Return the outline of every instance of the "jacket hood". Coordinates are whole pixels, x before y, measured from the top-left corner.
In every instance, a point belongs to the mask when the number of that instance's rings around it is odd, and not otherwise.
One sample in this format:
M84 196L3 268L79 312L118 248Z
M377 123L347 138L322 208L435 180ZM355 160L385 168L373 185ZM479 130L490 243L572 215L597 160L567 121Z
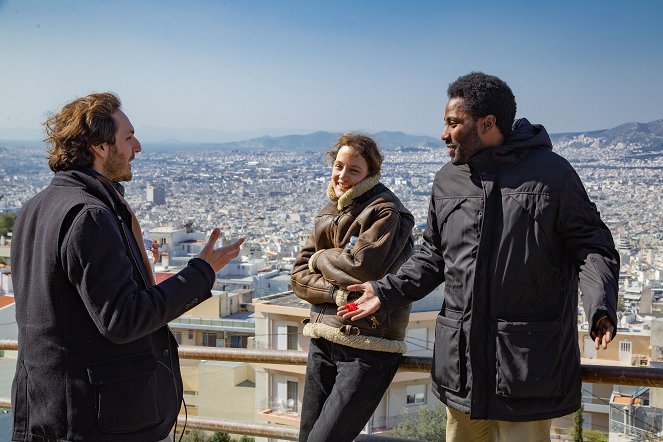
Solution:
M546 130L541 124L531 124L525 117L514 121L511 134L505 142L504 146L514 149L529 148L540 148L552 150L552 143Z
M532 125L525 117L514 121L512 132L503 145L492 149L487 149L490 153L490 157L495 161L505 163L515 163L520 162L531 149L543 149L552 150L552 143L546 130L542 125L538 124Z

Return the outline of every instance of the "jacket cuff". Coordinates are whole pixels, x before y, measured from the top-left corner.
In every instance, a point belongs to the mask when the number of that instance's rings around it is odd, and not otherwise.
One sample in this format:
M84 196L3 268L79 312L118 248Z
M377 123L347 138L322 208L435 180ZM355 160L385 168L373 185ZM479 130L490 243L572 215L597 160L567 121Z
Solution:
M321 249L314 253L311 257L308 262L308 267L310 272L312 273L316 273L318 272L315 263L318 257L325 249Z
M208 281L210 286L210 290L213 286L216 278L216 275L211 265L204 260L196 257L188 261L188 265L194 267L204 275Z
M335 304L339 307L344 305L348 303L348 297L349 293L347 290L339 289L335 292L334 296L334 300Z

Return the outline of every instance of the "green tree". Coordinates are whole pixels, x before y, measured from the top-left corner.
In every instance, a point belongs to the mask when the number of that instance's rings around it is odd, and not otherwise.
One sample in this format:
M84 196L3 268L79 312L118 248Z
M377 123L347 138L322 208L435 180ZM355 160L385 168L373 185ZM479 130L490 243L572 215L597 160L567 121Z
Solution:
M239 440L239 442L255 442L255 438L253 437L248 436L244 435Z
M398 425L394 431L394 435L399 437L423 440L434 442L444 442L446 439L446 408L441 405L429 408L420 408L415 416L411 416L407 414L407 410L403 409L403 419L400 425Z
M573 418L574 424L573 438L573 442L583 442L583 427L584 417L583 419L584 406L582 405L575 413Z
M231 438L230 438L229 434L222 432L214 432L207 442L231 442Z
M16 215L12 213L2 213L0 216L0 235L7 236L7 233L12 231L15 223Z
M608 442L608 436L604 433L600 431L594 430L584 430L583 433L583 441L586 442Z
M182 440L185 442L208 442L208 439L204 433L198 430L193 430L186 434Z

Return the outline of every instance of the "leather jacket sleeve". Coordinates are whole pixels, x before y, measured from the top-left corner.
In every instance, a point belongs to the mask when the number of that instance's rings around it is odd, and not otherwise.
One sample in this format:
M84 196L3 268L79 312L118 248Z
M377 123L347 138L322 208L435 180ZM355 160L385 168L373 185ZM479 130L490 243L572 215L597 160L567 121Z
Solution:
M567 175L561 193L557 227L563 239L566 252L575 258L579 269L579 286L586 314L593 332L599 319L607 315L616 327L617 323L616 311L618 291L619 257L609 230L602 221L596 207L589 199L579 177L572 169Z
M326 281L322 274L311 272L309 268L309 260L316 253L315 246L316 240L314 230L301 250L296 259L291 274L291 283L293 291L298 297L312 304L316 304L333 302L333 285Z
M315 263L317 269L328 282L343 288L349 285L376 279L385 275L392 267L406 245L410 238L411 224L407 230L403 225L401 214L392 208L383 208L377 215L371 226L360 234L354 246L349 250L342 248L324 249L318 256Z
M307 242L298 255L291 273L291 281L293 290L297 296L313 304L335 302L334 293L339 288L344 288L348 285L380 278L390 271L394 271L403 260L403 253L409 245L411 251L411 230L413 226L413 219L409 216L406 220L403 214L390 205L385 205L372 213L370 225L360 233L355 244L350 250L339 247L316 250L317 239L315 229ZM310 265L310 259L315 255L315 265Z

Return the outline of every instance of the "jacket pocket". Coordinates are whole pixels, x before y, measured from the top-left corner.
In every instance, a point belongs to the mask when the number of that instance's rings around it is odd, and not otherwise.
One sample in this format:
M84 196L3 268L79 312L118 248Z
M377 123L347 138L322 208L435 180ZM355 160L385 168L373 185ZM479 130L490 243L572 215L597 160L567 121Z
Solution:
M142 430L157 425L161 420L158 404L155 377L157 362L151 352L134 355L100 362L88 366L87 370L90 383L95 386L98 426L100 431L110 433L126 433Z
M560 349L561 341L560 322L497 322L497 365L496 394L503 397L522 398L537 398L558 397L562 395L562 373Z
M461 354L461 320L454 319L442 316L438 316L436 320L435 333L435 341L432 372L433 379L437 385L454 392L459 392L463 384L461 377L461 360L464 360L464 354Z

